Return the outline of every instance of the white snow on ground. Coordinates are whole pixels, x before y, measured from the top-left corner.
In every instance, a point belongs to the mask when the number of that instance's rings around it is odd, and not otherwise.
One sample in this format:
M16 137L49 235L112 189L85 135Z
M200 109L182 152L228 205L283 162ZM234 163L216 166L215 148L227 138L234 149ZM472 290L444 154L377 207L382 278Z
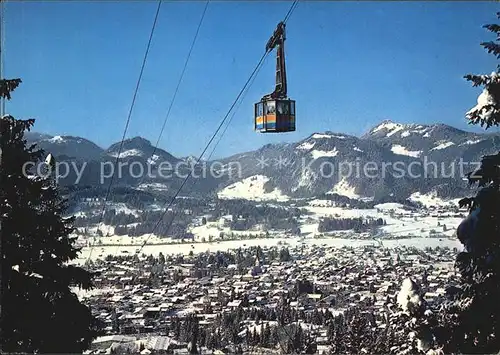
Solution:
M389 137L393 135L399 131L403 129L403 126L399 126L401 127L394 128L392 131L388 132L386 136Z
M269 181L268 177L261 175L254 175L226 187L218 193L218 197L222 199L244 199L257 201L268 200L285 201L289 199L288 196L284 195L277 187L270 192L265 192L264 185Z
M412 157L419 157L422 152L423 151L410 151L408 150L404 147L400 145L393 145L391 149L391 151L395 154L400 155L404 155Z
M425 127L421 125L417 125L417 126L410 125L411 128L402 132L401 133L401 138L404 138L409 136L412 134L423 134L425 133L424 137L429 137L430 135L429 129L433 129L429 127Z
M113 210L115 210L117 214L121 212L125 213L126 214L132 214L136 216L139 216L139 211L136 209L131 209L127 207L125 203L110 203L109 205L108 203L107 210L115 209Z
M159 158L159 156L155 154L153 154L150 158L149 157L147 161L148 163L148 164L152 165L156 164L156 162Z
M313 155L313 159L317 159L323 157L334 157L338 155L338 151L336 147L334 147L334 149L330 151L315 150L311 151L312 157Z
M265 234L260 225L255 227L255 229L243 231L239 231L231 230L230 227L223 227L217 222L208 222L206 225L190 226L188 231L194 235L196 242L203 242L203 239L208 242L212 236L212 240L216 240L220 239L220 233L224 233L226 236L231 234L239 237L243 239L246 237L259 235L262 236Z
M203 243L164 245L153 245L149 243L142 249L141 253L157 255L161 252L164 254L183 254L187 255L191 251L198 253L209 251L225 251L242 247L242 243L245 243L247 247L257 246L266 247L275 246L279 243L287 244L291 246L296 246L301 244L310 245L322 245L338 247L350 246L353 247L359 247L378 244L372 239L368 240L337 238L266 238L264 239L259 239L223 241L211 243ZM445 247L462 249L461 243L456 239L445 239L416 237L414 238L387 240L383 240L383 246L389 248L394 248L403 246L414 247L423 249L426 247ZM139 246L112 246L110 247L99 247L99 252L103 255L123 253L125 251L129 254L134 254ZM90 248L84 247L75 263L84 263L88 258L90 252ZM92 260L100 258L99 253L94 250L92 254Z
M109 288L111 287L103 288L94 288L89 290L85 290L78 287L71 287L71 291L76 294L79 299L83 299L96 296L98 295L109 294L114 294L116 293L118 289L116 288Z
M430 132L428 131L433 129L430 127L424 127L420 125L418 125L415 130L412 131L412 133L415 133L422 134Z
M365 152L357 147L352 148L355 150L353 151L363 152Z
M315 179L316 179L316 175L314 173L311 169L302 169L300 178L297 185L292 188L292 192L293 190L294 192L303 187L305 188L309 188L312 184Z
M116 253L120 252L122 246L134 246L138 247L147 240L147 243L153 245L171 243L175 240L173 238L159 237L153 234L145 234L140 236L116 235L113 233L115 228L101 224L100 230L105 234L110 230L110 236L102 237L94 237L96 228L89 228L88 230L90 234L94 233L93 235L85 236L78 236L78 243L85 246L90 246L94 245L94 251L98 254L102 254L101 245L105 245L116 249Z
M53 143L59 143L57 144L64 143L65 141L65 139L60 136L55 136L47 140L50 142Z
M389 137L396 133L404 128L404 126L400 124L392 122L384 122L373 130L372 133L375 133L383 129L387 129L389 131L386 136Z
M451 146L455 145L455 143L449 141L447 142L443 142L438 145L435 147L430 150L440 150L445 149Z
M329 193L333 193L353 199L357 199L361 197L355 192L355 187L352 187L345 178L343 178L337 183Z
M478 139L474 140L468 140L465 142L460 145L471 145L476 144L484 140L482 139Z
M411 194L408 200L418 202L426 207L435 206L458 206L458 201L461 199L442 200L444 199L439 198L435 192L433 192L426 194L422 194L419 192Z
M396 203L385 203L381 204L378 204L374 206L374 208L385 212L390 212L392 211L402 213L406 213L406 210L402 204Z
M130 149L120 153L120 158L131 156L142 156L143 154L143 152L137 149ZM115 157L119 154L115 153L111 153L108 155Z
M419 216L416 221L414 217L409 216L407 217L398 217L396 220L392 219L387 220L387 217L381 217L387 221L387 225L382 227L380 230L388 235L401 237L406 236L426 236L428 237L435 233L449 237L453 236L457 227L463 219L459 217L443 217L441 218L429 216Z
M96 236L98 229L103 235L108 236L112 236L114 235L115 227L108 225L104 223L100 223L98 228L97 225L96 225L92 227L88 227L87 229L89 234L91 235L90 240L94 240L94 236ZM91 241L92 245L95 242Z
M321 134L315 133L317 134L313 134L311 138L316 139L328 139L333 137L331 135Z
M147 190L166 191L168 190L168 188L165 184L161 183L141 183L137 188L137 190L143 190L143 191Z
M74 213L73 212L72 216L77 217L83 217L87 216L87 213L86 212L78 211Z
M312 213L300 217L299 222L302 238L284 237L282 232L271 231L272 238L258 238L263 232L258 225L254 230L244 231L231 231L229 226L218 222L209 222L204 225L192 225L188 230L195 235L195 239L192 243L174 244L174 240L170 238L160 238L154 235L146 235L135 237L113 235L114 229L101 224L101 230L106 236L108 229L111 236L94 239L90 236L79 236L78 243L83 246L79 262L84 262L89 254L89 245L95 245L92 255L93 258L103 258L109 254L122 255L135 253L146 240L147 244L141 252L157 255L160 251L164 253L183 253L196 252L224 250L245 246L268 246L275 245L279 242L294 245L301 243L319 245L324 244L336 246L358 246L382 243L384 247L404 245L420 247L431 246L445 246L461 248L460 244L456 238L452 238L459 223L463 220L463 216L454 212L442 213L423 210L417 211L409 209L398 203L390 203L378 204L372 209L355 209L335 206L335 201L316 199L308 202L308 206L300 208ZM318 233L318 224L323 217L338 218L355 218L374 219L381 218L387 223L374 233L357 233L351 230L322 233ZM235 235L239 240L220 240L221 231L226 236ZM429 204L438 205L437 200L431 196L425 196ZM413 194L413 198L419 197L423 199L422 195ZM95 233L95 228L89 230L89 234ZM384 237L401 238L405 239L388 239ZM211 236L213 241L208 242ZM251 240L250 235L254 236Z
M277 321L261 321L260 324L256 324L256 322L254 321L249 321L249 325L248 323L243 330L239 332L240 337L245 335L247 330L248 330L253 333L254 332L260 334L266 324L271 327L279 325Z
M393 203L383 204L376 205L374 209L353 209L349 208L335 207L332 202L321 204L319 200L309 201L309 206L305 207L307 211L313 213L313 216L308 216L307 224L319 223L319 221L322 217L341 218L383 218L387 224L379 228L380 232L395 237L418 237L423 236L428 237L432 234L435 233L450 237L453 235L456 227L462 221L462 217L457 217L445 215L439 217L428 214L423 216L420 212L413 212L409 210L405 210L401 205ZM343 232L356 237L360 235L351 231ZM311 236L317 235L320 233L314 232ZM331 232L335 235L339 232Z
M309 150L313 148L315 146L316 142L305 142L295 148L298 149L305 150Z
M381 213L375 209L367 209L345 208L328 205L323 205L326 207L318 206L319 199L309 202L309 206L305 207L304 209L314 214L314 218L328 217L339 218L352 218L367 217L378 218L383 216L383 213Z

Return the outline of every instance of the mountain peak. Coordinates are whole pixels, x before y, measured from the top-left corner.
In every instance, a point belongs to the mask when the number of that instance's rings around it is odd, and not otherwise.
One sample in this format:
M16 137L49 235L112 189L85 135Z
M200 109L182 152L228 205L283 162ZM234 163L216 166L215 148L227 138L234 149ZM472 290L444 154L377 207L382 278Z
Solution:
M151 158L153 162L154 160L174 162L179 160L169 153L159 147L153 146L150 141L140 136L136 136L123 141L123 145L120 150L121 142L118 142L112 145L107 149L106 154L115 158L120 152L120 158L132 157L134 159L138 158L145 159Z
M91 141L81 137L66 135L55 135L55 136L43 133L31 132L26 132L25 137L28 143L31 144L35 143L37 147L41 149L55 157L63 156L80 159L97 159L103 151L103 149Z
M388 136L389 136L403 129L406 126L403 124L394 122L394 121L387 119L381 122L370 130L367 135L382 134Z
M127 139L127 140L124 141L124 144L133 144L143 146L150 146L152 145L150 141L142 137L138 136Z
M135 149L142 150L150 148L152 146L150 141L144 138L137 136L135 137L129 138L123 141L123 144L122 151L126 150ZM117 142L112 145L108 148L108 152L116 152L120 150L120 148L121 142Z

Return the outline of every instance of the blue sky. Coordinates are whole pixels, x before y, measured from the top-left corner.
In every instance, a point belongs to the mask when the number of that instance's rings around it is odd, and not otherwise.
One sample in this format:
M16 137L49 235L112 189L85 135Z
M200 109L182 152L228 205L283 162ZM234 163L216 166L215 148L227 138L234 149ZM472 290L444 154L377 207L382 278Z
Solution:
M443 122L460 128L471 129L464 119L464 113L475 104L479 92L462 78L466 73L489 73L495 69L496 60L479 46L479 42L494 39L481 25L496 21L497 4L492 2L341 2L301 1L287 24L287 69L290 97L297 101L297 132L277 135L264 135L253 132L253 103L274 89L274 53L267 60L244 99L214 156L222 156L257 148L268 143L296 141L312 133L328 130L360 135L385 118L400 122L430 123ZM105 148L121 138L157 4L157 1L99 1L23 2L6 3L6 29L5 72L7 77L21 77L23 81L6 110L18 118L36 117L35 131L54 134L83 136ZM177 156L200 153L263 53L267 40L290 6L291 1L218 1L210 4L160 146ZM153 42L127 136L142 136L155 143L205 3L201 1L180 1L163 3Z

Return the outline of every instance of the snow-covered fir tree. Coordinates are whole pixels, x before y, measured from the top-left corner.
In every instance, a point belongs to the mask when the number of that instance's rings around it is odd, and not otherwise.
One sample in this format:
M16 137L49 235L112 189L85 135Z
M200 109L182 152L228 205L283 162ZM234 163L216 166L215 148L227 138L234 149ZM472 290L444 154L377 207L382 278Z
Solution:
M457 236L466 249L458 255L456 263L461 275L461 289L457 298L451 306L452 323L451 336L445 345L444 352L481 353L500 352L500 273L500 192L499 188L500 178L500 154L483 157L480 169L469 175L470 184L477 184L480 189L475 197L463 199L460 204L469 208L470 214L458 227ZM497 71L487 75L466 75L467 80L472 81L474 86L483 86L483 91L478 99L478 105L466 114L471 123L487 127L500 125L500 77L498 72L500 66L497 66ZM500 25L490 24L483 27L496 35L496 40L480 44L488 51L500 59Z
M71 286L91 287L92 274L81 268L66 264L76 257L79 250L74 247L75 240L70 235L72 229L72 219L66 219L62 217L65 210L65 202L59 195L57 187L53 179L27 174L23 169L24 164L28 162L35 164L42 162L43 152L32 147L27 147L24 132L32 127L34 120L18 120L8 115L0 118L0 137L1 159L0 173L1 273L1 293L0 344L2 353L79 353L88 348L96 333L96 323L89 308L81 303L75 293L71 291ZM0 84L0 95L9 100L11 93L20 83L21 79L7 80L1 79ZM53 158L49 157L48 166L53 166Z
M456 266L460 275L460 285L455 295L439 309L434 311L430 317L419 319L421 323L427 321L431 326L434 341L429 351L441 350L445 353L499 353L500 347L500 267L500 154L483 157L481 167L476 171L470 173L468 178L471 185L477 184L479 190L475 197L461 199L460 206L469 208L469 216L457 227L457 236L465 249L457 255ZM477 99L477 105L465 114L470 123L487 128L500 125L500 78L497 65L496 71L487 75L466 75L465 79L484 89ZM500 24L490 24L483 27L496 35L495 41L480 43L488 52L500 59ZM496 14L500 19L500 13Z

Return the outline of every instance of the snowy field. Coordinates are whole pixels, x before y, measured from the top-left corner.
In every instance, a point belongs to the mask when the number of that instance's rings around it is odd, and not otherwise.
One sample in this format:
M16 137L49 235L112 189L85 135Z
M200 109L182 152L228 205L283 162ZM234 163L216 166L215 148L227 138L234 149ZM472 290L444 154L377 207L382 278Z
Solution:
M443 245L449 242L452 247L460 247L459 243L454 241L453 235L462 219L451 214L435 214L424 211L410 211L405 209L403 205L396 203L388 203L376 205L373 209L356 209L337 207L332 201L315 199L308 202L308 206L302 208L310 215L303 215L299 221L302 239L284 237L283 232L277 231L270 231L271 238L260 238L264 233L260 230L232 231L228 226L222 226L215 222L210 222L204 225L190 227L189 231L194 235L194 243L174 244L174 240L170 238L161 238L154 235L145 235L136 237L122 236L116 236L112 227L102 225L100 229L109 231L110 236L99 238L95 241L91 238L79 236L79 244L85 246L81 255L82 260L87 259L90 250L89 245L96 245L92 253L92 258L102 258L109 254L134 254L146 241L147 243L143 250L146 254L171 253L184 253L223 250L245 246L258 245L275 245L279 242L286 242L292 245L297 244L301 240L307 244L311 243L318 244L323 243L341 246L346 245L363 245L374 243L374 238L381 239L384 244L421 245L426 246L430 244ZM374 231L360 234L350 230L321 233L317 230L322 217L347 218L383 218L387 224ZM219 240L222 232L227 239L234 238L239 240Z
M454 217L449 214L436 215L432 214L425 215L423 211L413 212L405 209L403 205L396 203L386 203L377 205L372 209L355 209L336 207L332 201L315 199L309 202L309 206L303 208L312 214L301 226L302 233L309 233L309 236L315 236L319 234L317 230L320 218L324 217L341 218L381 218L385 220L387 224L379 229L381 233L397 237L426 237L430 236L434 233L449 237L453 236L457 226L462 220L462 218Z
M99 244L111 246L122 245L131 245L129 246L140 245L147 241L147 243L152 244L161 244L170 243L174 240L170 238L160 238L155 235L145 234L144 235L131 237L126 235L113 235L114 227L101 224L100 230L105 232L109 231L110 235L106 237L96 237L95 241L92 237L79 237L78 241L81 245L94 244L96 245ZM90 232L95 233L98 228L94 227L89 229ZM130 226L134 224L129 224Z
M418 157L421 155L422 151L408 151L406 147L399 145L393 145L391 149L391 151L395 154L400 155L404 155L417 158Z
M421 203L424 207L437 206L458 206L458 201L461 199L444 200L438 197L435 192L433 193L423 194L416 192L411 195L408 200Z
M278 189L274 189L268 192L265 191L265 184L269 181L268 177L261 175L254 175L226 187L218 193L218 197L222 199L244 199L256 201L264 201L268 200L281 201L285 201L289 200L289 197L285 195Z
M89 245L95 245L91 258L103 258L108 255L130 255L136 253L144 243L148 243L140 252L156 255L160 252L166 254L177 253L188 254L191 250L195 253L209 251L225 250L248 246L267 246L276 245L280 242L295 245L299 243L312 244L323 244L341 247L345 245L358 246L377 244L379 239L387 247L402 245L421 247L432 246L445 246L462 248L454 236L457 227L462 220L455 212L440 213L426 210L412 211L397 203L386 203L377 205L370 209L345 208L336 206L334 202L329 200L316 199L308 201L306 206L300 208L306 213L299 218L300 237L286 237L283 231L269 231L270 238L263 238L264 231L257 225L254 230L242 231L233 231L226 225L215 222L209 222L204 225L192 225L188 230L195 236L192 243L173 244L180 241L148 234L135 237L114 235L114 227L101 224L99 229L104 233L105 237L94 239L89 236L79 236L78 244L85 247L81 251L79 262L84 262L88 257L91 249ZM321 219L326 217L337 218L346 218L383 219L387 224L374 230L358 233L351 230L320 233L318 227ZM234 198L243 194L247 199L262 200L271 199L278 196L279 192L275 190L267 194L263 192L266 178L255 176L225 188L224 198ZM416 193L410 198L426 205L435 205L442 206L456 204L456 201L442 201L433 194L423 195ZM136 211L126 209L126 205L116 204L113 207L120 211L131 213ZM89 235L95 235L97 227L88 228ZM222 232L226 240L219 240ZM348 191L345 184L343 190Z

